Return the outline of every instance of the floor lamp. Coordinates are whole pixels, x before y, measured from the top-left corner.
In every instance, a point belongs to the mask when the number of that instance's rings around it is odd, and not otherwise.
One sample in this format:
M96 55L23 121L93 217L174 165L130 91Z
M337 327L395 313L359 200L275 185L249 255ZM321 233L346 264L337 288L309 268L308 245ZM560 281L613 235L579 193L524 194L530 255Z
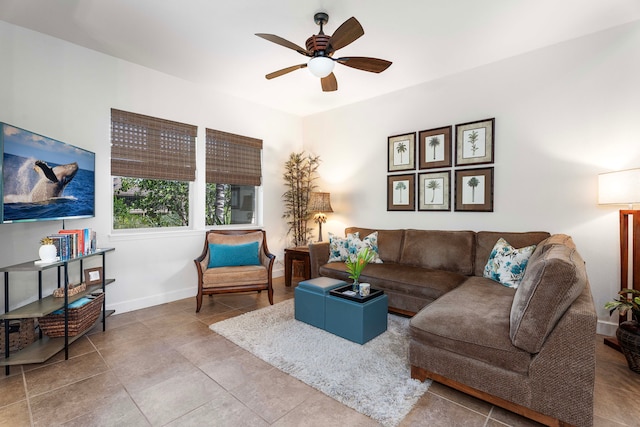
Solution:
M322 224L326 222L326 213L333 212L330 202L330 193L326 192L310 192L309 205L308 209L310 213L314 213L314 221L319 224L319 238L318 242L322 242Z
M598 178L598 204L609 204L628 205L629 209L619 211L620 229L620 270L621 274L620 289L640 289L640 210L632 210L633 204L640 204L640 168L600 174ZM606 338L604 343L620 351L619 344L615 338ZM627 319L620 316L619 324Z

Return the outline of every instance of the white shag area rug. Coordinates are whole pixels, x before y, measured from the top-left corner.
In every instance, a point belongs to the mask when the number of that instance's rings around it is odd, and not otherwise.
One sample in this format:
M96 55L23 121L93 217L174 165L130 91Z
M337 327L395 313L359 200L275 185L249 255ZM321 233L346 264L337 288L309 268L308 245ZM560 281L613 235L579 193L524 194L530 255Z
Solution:
M429 387L431 381L421 382L411 379L408 359L409 319L389 314L387 331L363 345L357 344L320 329L294 319L294 299L281 303L212 324L210 328L268 363L293 376L340 402L376 420L386 426L395 426L407 415L413 406Z

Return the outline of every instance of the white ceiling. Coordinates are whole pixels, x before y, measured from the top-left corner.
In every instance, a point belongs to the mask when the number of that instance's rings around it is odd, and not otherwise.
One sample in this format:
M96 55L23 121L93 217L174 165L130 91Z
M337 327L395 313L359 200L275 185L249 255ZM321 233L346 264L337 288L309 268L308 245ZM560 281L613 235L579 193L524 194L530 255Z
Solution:
M301 116L328 110L415 85L533 50L640 19L640 0L269 0L0 0L0 20L41 32L70 42L233 95ZM304 68L269 81L263 77L267 73L305 62L307 58L291 50L256 37L254 33L272 33L303 47L308 37L319 32L312 15L319 11L327 12L330 18L324 33L330 34L349 17L355 16L363 26L365 35L340 51L338 56L369 56L390 60L394 64L383 73L377 74L356 70L337 64L335 71L339 88L337 92L323 93L319 81Z

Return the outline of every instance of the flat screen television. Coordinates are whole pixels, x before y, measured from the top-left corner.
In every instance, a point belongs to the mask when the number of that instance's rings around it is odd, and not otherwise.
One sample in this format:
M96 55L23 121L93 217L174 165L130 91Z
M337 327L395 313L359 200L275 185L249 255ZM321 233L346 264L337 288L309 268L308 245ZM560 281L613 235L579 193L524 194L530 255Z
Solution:
M84 218L95 216L95 153L4 123L0 123L0 150L2 154L0 165L1 178L0 193L2 197L2 210L0 214L0 222L5 223Z

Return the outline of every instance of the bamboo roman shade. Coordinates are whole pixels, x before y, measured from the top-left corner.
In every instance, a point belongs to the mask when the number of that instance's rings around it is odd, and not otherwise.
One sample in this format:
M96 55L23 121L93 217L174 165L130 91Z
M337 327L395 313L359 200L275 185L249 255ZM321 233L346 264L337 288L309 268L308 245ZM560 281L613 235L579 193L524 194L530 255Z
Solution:
M183 181L194 181L196 168L195 162L197 127L190 125L119 110L111 109L111 175L116 176Z
M210 129L206 129L206 183L261 186L261 160L262 140Z

